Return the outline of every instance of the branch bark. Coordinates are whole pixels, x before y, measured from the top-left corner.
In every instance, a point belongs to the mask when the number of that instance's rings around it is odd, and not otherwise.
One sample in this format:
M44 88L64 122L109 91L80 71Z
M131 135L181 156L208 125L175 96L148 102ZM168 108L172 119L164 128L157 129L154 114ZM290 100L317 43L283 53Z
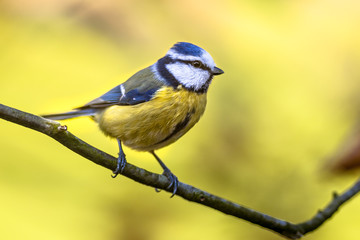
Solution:
M309 220L301 223L296 224L273 217L227 200L187 184L180 182L176 194L177 195L189 201L201 204L217 210L224 213L253 223L270 230L290 239L298 239L308 233L317 229L335 213L342 205L353 197L360 191L360 179L355 184L341 194L333 194L333 198L327 206L323 210L319 210L317 214ZM18 124L45 134L59 142L66 147L97 164L113 171L116 169L116 158L86 143L69 132L66 127L56 122L0 104L0 118ZM122 174L123 175L135 181L161 190L170 191L166 188L169 184L168 180L165 176L150 172L131 164L127 163Z

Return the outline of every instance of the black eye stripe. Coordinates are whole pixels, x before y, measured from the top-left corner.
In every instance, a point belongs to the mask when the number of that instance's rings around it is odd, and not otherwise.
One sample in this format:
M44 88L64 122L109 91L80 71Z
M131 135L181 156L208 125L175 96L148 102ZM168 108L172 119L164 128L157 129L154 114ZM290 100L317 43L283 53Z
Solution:
M189 64L195 67L194 64L194 63L198 62L201 64L199 65L201 66L197 67L198 68L209 71L210 73L211 71L211 69L205 65L200 61L196 60L195 61L183 60L178 59L174 61L179 62L180 62L184 63Z
M211 75L211 68L208 67L200 61L198 60L194 60L194 61L178 59L174 59L167 55L165 57L161 59L164 64L169 64L179 62L191 65L192 65L192 67L195 62L199 62L201 64L198 68L208 71Z

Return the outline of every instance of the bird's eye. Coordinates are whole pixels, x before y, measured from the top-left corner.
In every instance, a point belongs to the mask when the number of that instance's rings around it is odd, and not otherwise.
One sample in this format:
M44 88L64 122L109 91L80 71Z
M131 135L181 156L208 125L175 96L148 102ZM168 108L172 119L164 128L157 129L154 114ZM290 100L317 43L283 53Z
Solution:
M202 67L202 63L199 61L194 61L191 63L193 67L197 68L201 68Z

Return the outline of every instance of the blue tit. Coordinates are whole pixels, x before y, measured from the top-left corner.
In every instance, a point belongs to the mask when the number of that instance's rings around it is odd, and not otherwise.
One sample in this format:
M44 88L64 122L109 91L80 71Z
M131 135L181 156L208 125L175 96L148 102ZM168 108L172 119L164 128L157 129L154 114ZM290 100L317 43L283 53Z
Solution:
M166 166L153 151L173 143L187 132L197 123L204 112L207 100L207 92L214 76L224 73L220 68L216 67L213 59L210 54L203 49L193 44L185 42L178 42L167 53L154 64L136 73L125 82L115 87L106 93L81 107L76 108L72 111L58 114L43 115L47 119L60 120L83 116L90 116L96 121L104 134L117 139L119 147L119 155L116 169L113 177L122 172L126 164L126 160L122 144L138 151L148 151L155 157L163 169L163 174L172 182L168 187L175 195L178 185L178 179Z

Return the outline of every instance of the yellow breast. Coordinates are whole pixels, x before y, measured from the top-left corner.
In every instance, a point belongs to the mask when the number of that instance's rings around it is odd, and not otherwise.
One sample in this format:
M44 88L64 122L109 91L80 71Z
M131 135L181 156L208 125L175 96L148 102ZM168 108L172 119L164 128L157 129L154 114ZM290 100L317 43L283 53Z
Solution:
M165 87L157 91L153 99L147 102L135 105L129 105L123 106L115 105L107 108L96 116L95 119L98 123L101 130L107 135L119 139L127 146L134 149L142 151L148 151L158 149L168 145L174 142L188 131L192 127L196 124L204 112L206 104L206 93L200 94L188 91L180 87L175 90L171 87Z

